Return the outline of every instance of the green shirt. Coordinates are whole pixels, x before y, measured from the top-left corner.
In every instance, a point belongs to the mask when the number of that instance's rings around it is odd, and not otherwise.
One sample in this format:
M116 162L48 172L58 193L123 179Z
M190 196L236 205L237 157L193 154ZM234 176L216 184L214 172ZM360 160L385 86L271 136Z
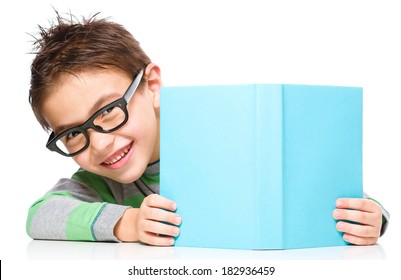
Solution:
M128 184L123 184L82 169L78 170L70 179L60 179L52 189L30 207L26 227L27 232L30 237L37 239L74 240L89 241L119 241L113 234L115 225L120 219L128 207L139 208L145 196L154 193L159 193L159 181L160 177L159 168L159 161L148 166L142 176L135 182Z

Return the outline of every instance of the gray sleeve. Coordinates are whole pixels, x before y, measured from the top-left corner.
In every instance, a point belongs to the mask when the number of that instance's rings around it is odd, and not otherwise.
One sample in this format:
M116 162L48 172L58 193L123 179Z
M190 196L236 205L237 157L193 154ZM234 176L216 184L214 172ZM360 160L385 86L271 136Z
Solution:
M103 241L119 241L114 235L114 227L128 207L104 202L98 194L91 188L77 181L70 179L61 179L46 195L33 204L29 210L27 225L27 232L29 236L35 239L70 240ZM77 209L83 213L81 217L76 217ZM86 234L80 234L80 228L82 228ZM84 208L84 211L79 210Z

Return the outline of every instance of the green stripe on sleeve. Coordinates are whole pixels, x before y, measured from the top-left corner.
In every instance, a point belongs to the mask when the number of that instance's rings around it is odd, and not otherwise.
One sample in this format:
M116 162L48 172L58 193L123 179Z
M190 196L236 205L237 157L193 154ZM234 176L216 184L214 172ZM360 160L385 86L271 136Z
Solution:
M70 214L67 221L66 228L66 238L69 240L76 240L97 241L93 232L93 226L104 207L105 207L106 203L93 202L93 203L83 202L75 208Z

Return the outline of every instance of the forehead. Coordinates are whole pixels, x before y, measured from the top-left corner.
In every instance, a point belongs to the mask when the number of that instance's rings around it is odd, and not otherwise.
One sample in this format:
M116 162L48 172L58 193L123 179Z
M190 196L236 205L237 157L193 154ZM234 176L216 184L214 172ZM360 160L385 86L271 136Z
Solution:
M93 108L96 104L102 106L122 96L131 82L131 80L127 74L121 71L108 69L106 70L98 70L81 72L78 74L70 74L68 73L60 75L55 81L54 85L47 90L45 99L43 103L43 116L49 124L53 131L60 127L78 125L84 121L99 108Z

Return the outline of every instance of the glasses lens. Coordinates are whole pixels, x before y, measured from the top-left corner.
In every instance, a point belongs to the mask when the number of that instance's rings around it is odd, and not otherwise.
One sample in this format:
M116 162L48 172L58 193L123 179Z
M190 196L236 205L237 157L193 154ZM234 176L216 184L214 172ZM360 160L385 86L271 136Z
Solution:
M86 144L87 140L83 132L78 130L69 130L71 131L67 131L65 135L58 140L56 142L56 146L62 151L67 154L71 154L77 152L83 148Z
M105 131L109 131L114 129L121 125L125 121L126 115L122 108L118 106L115 106L107 108L98 115L93 122L95 126L100 127Z

